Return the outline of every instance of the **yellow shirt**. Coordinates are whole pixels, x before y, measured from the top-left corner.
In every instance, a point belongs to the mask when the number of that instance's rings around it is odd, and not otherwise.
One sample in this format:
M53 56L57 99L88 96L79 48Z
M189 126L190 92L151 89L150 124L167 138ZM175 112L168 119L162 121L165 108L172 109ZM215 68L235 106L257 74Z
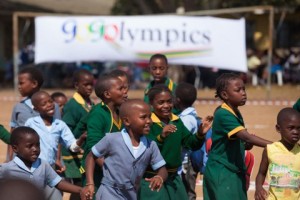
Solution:
M274 142L273 144L267 145L267 151L269 164L268 171L268 179L270 184L268 200L280 200L278 199L287 200L296 200L300 199L300 145L296 144L290 152L281 142Z

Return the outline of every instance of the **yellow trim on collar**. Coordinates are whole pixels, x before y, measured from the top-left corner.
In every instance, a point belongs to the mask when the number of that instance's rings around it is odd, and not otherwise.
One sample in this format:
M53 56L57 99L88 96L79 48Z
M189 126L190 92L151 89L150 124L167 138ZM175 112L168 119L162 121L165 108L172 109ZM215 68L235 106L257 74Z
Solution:
M113 114L110 108L102 101L101 104L101 106L106 106L108 109L110 113L111 117L111 123L109 132L111 132L111 131L113 127L113 125L114 123L120 130L121 127L120 125L120 128L119 128L118 123L115 123L115 120L113 118ZM119 121L119 123L120 121L122 126L122 123L120 119Z
M220 106L223 108L227 110L233 114L233 115L237 117L236 113L233 111L231 107L230 107L225 103L224 103Z
M245 129L245 127L241 126L239 126L229 132L227 135L229 139L236 139L231 137L233 136L233 135L240 131Z
M154 112L151 114L151 118L154 124L155 123L161 124L161 121ZM176 115L172 113L170 119L170 121L175 121L179 119L180 118Z
M88 105L81 95L77 92L75 92L73 96L73 97L78 104L79 102L80 106L81 104L83 108L88 112L91 110L91 107L88 107Z
M174 85L172 80L170 79L169 78L169 82L168 89L169 87L170 91L173 91L173 85Z

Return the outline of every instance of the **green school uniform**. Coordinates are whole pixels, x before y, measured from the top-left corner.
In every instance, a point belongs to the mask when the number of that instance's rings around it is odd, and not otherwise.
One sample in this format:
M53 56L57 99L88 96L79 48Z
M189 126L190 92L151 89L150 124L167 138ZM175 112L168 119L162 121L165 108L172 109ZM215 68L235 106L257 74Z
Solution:
M300 112L300 97L294 105L293 104L293 109L298 110L296 111Z
M87 116L86 121L87 119L87 136L83 159L82 162L82 166L85 166L85 161L86 157L91 150L91 148L101 140L106 134L107 133L116 132L120 132L122 128L122 124L120 119L118 123L113 120L113 116L111 111L107 105L102 102L94 106ZM103 176L102 171L98 165L96 165L95 168L94 175L95 191L97 191L100 185L101 180ZM85 185L85 177L83 177L83 182Z
M0 126L0 139L7 144L10 144L10 138L11 134L1 125Z
M68 126L76 138L79 138L81 135L86 129L86 127L82 129L81 128L81 132L75 132L76 127L79 123L82 118L86 116L91 109L93 104L92 105L88 105L86 101L84 100L80 94L76 92L73 96L66 104L63 109L63 115L62 119ZM78 153L74 153L64 147L62 147L62 156L65 166L66 166L65 177L70 178L81 178L81 173L82 169L81 164L82 154Z
M246 200L247 198L245 174L246 170L244 162L244 153L245 151L244 144L241 139L237 138L235 134L245 128L243 119L240 112L236 113L226 104L224 103L215 111L212 129L212 147L208 159L204 175L204 183L203 187L204 199L210 200L211 199L216 200L220 199L225 200L237 199L242 200Z
M154 200L158 199L171 200L183 200L188 198L186 191L181 179L177 173L178 167L181 166L181 153L182 147L193 150L199 149L203 142L203 138L189 132L179 117L173 114L172 115L169 123L173 124L177 127L177 131L171 134L163 139L160 135L162 132L164 125L153 112L151 117L153 122L150 132L147 136L148 137L156 142L164 159L166 162L166 167L168 171L168 178L165 182L162 188L159 192L149 190L149 183L143 179L141 183L139 194L139 199L143 200L148 199ZM156 174L149 166L143 178L148 178L152 177Z
M148 103L148 104L150 103L149 100L148 94L149 90L153 87L155 82L153 81L151 81L148 85L144 92L144 102ZM176 85L171 79L167 78L166 79L164 83L170 90L170 92L171 90L173 94L174 93L176 88Z

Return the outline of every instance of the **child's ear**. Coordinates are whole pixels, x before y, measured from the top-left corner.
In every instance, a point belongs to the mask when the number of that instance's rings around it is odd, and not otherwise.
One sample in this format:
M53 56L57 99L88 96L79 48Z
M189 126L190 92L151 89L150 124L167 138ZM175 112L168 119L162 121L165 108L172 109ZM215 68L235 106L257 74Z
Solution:
M228 99L228 96L226 91L221 91L221 95L222 99L226 99L224 100Z
M277 132L280 133L280 125L276 124L276 126L275 127Z
M110 98L110 93L108 91L104 91L104 93L103 93L105 98L108 99Z
M130 125L129 119L126 117L124 117L120 120L122 120L123 124L127 127L131 126Z
M12 150L15 152L13 153L18 153L18 149L16 145L12 145Z

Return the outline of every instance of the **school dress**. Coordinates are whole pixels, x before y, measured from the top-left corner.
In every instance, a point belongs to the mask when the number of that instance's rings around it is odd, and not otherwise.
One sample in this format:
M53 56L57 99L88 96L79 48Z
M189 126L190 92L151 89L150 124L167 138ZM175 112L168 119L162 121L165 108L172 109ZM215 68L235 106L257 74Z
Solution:
M267 145L267 152L269 164L267 176L269 181L269 193L268 200L296 200L300 199L300 145L296 144L290 152L281 142L274 142L274 143Z
M203 142L203 138L199 138L197 134L191 134L185 126L179 117L173 114L170 119L170 124L174 124L177 128L176 132L172 133L163 139L160 135L162 132L164 125L153 112L151 116L153 123L150 132L147 136L150 139L156 142L163 157L166 162L166 167L168 171L168 178L159 192L149 190L149 183L144 180L141 181L141 185L140 190L138 195L140 200L145 200L149 199L154 200L184 200L188 198L185 188L181 179L177 172L182 163L181 154L182 147L193 150L200 149ZM153 177L156 173L148 167L144 175L144 178L149 178Z
M87 133L86 144L84 149L84 153L82 161L82 166L85 166L85 161L86 157L91 150L91 148L101 140L107 133L118 132L122 129L122 124L120 119L119 122L115 122L111 111L107 105L102 102L94 106L87 116L86 121L87 119ZM103 175L102 173L102 169L97 165L95 167L94 175L95 191L98 191L97 190L100 185L99 179L100 181ZM83 176L83 184L85 184L85 176Z
M0 126L0 139L7 144L11 143L10 142L10 138L11 134L1 125Z
M79 123L82 118L86 116L91 109L91 106L89 106L79 93L75 92L73 96L66 104L63 109L63 114L62 119L68 126L72 132L75 137L75 138L79 138L81 135L85 130L83 128L82 132L78 133L79 132L74 131L76 127ZM62 158L65 165L66 166L65 177L70 178L81 178L81 171L83 170L81 164L82 157L83 155L79 153L75 153L63 147L62 148ZM82 145L82 148L84 148L84 145Z
M33 110L33 106L30 98L28 97L26 97L14 106L12 113L10 124L11 129L12 128L16 128L20 126L24 126L24 125L27 120L28 119L32 117L39 116L39 114L37 111ZM55 103L54 118L59 119L61 119L61 116L58 104Z
M176 84L170 79L169 78L165 78L164 86L165 84L170 90L170 92L171 90L173 94L174 93L176 88ZM148 95L149 90L153 87L155 82L153 81L151 81L148 85L144 92L144 102L148 103L148 104L150 103Z
M236 113L226 104L224 102L215 112L212 127L212 146L208 158L204 174L203 187L204 199L209 200L230 200L234 199L243 200L247 199L245 174L246 172L244 161L244 154L245 150L243 142L235 136L236 133L244 129L244 122L240 112Z
M102 183L96 194L96 200L104 199L115 200L137 200L137 192L142 178L147 166L150 165L153 170L157 170L166 164L160 153L156 143L148 139L144 136L141 137L139 147L136 154L134 152L131 140L125 128L121 131L113 134L109 134L97 143L92 149L93 154L97 157L104 157L105 159L103 170L103 176L102 180L98 179L98 182Z

